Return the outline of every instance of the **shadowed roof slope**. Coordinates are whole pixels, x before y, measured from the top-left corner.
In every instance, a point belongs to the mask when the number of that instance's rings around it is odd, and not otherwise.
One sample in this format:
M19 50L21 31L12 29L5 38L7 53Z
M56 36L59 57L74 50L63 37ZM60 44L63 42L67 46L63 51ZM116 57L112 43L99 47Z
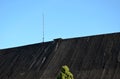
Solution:
M111 34L106 34L94 36L84 37L68 39L57 39L53 41L42 44L42 43L25 46L13 48L8 49L0 50L0 79L55 79L60 70L60 69L62 66L63 65L68 65L75 78L76 79L120 79L120 33L115 33Z

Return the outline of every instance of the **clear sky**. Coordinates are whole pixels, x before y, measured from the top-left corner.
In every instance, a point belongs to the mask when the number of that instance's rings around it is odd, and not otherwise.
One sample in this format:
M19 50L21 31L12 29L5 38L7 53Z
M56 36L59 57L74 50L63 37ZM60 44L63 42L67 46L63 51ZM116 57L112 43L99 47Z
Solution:
M31 44L42 42L42 14L44 11L45 31L45 41L50 41L56 38L70 38L86 36L93 35L102 34L107 33L120 32L120 0L0 0L0 49L8 48L13 47Z

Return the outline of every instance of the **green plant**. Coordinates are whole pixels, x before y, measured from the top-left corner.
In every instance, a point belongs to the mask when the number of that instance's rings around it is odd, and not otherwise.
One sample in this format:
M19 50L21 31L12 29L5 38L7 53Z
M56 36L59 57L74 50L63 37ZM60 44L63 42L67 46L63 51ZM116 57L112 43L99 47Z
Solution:
M57 79L74 79L73 76L73 75L70 71L68 66L66 65L64 66L62 66L60 73L57 77Z

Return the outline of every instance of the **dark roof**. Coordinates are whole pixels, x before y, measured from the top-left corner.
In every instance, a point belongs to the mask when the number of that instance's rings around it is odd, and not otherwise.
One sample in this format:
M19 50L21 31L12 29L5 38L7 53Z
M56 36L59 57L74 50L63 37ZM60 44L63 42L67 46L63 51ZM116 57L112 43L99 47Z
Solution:
M71 71L74 75L75 79L120 79L120 33L114 33L110 34L107 34L92 36L76 38L66 39L56 39L53 41L42 43L13 48L8 49L0 50L0 79L55 79L60 70L61 66L64 65L68 65Z

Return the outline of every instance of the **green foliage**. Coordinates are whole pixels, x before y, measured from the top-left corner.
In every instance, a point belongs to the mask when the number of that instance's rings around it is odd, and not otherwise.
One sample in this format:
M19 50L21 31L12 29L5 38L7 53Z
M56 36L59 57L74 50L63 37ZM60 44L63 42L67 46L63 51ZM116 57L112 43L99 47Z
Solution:
M65 65L64 67L63 65L60 73L57 77L57 79L74 79L73 76L73 75L70 71L68 66Z

